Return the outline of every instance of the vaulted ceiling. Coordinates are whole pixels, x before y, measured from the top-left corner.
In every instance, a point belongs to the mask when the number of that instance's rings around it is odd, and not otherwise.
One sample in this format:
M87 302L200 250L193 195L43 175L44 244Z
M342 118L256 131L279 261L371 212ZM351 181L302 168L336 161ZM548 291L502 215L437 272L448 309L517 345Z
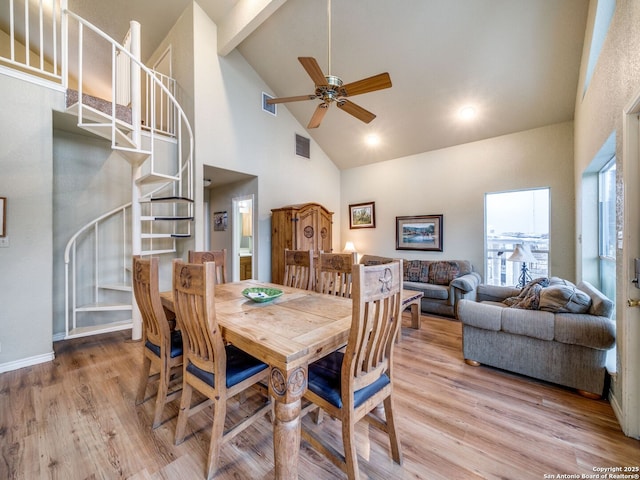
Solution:
M383 72L389 72L393 84L391 88L352 97L352 101L378 116L368 125L332 105L319 128L306 131L341 169L448 147L573 119L589 0L332 0L331 43L331 74L339 77L346 83ZM328 27L327 0L197 0L198 5L218 24L219 50L236 48L267 84L269 93L279 97L314 93L314 84L296 58L307 55L316 58L324 73L328 74ZM143 33L143 58L154 50L190 0L69 0L70 8L114 35L124 35L130 19L139 20ZM304 128L319 101L311 100L278 105L278 109L288 108ZM476 109L476 118L464 121L457 116L461 108L470 105ZM376 147L367 146L363 140L370 134L378 135L380 142Z

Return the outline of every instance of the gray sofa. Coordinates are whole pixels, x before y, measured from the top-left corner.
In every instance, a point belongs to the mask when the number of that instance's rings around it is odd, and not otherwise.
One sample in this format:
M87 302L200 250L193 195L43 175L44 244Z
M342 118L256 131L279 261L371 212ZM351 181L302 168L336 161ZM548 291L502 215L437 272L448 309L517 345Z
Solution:
M404 279L403 284L404 289L420 291L424 294L421 300L421 311L425 313L454 317L457 303L460 299L475 300L477 287L481 281L480 275L474 271L469 261L460 260L433 261L429 260L403 260ZM392 258L369 255L363 255L359 263L367 265L389 262Z
M583 281L576 286L564 280L551 278L548 285L537 286L537 295L525 298L523 290L507 287L478 285L476 301L463 299L458 302L457 317L463 324L463 354L465 361L471 365L484 364L577 389L583 395L594 397L602 396L605 384L607 351L615 345L615 324L611 319L613 312L613 303L589 283Z

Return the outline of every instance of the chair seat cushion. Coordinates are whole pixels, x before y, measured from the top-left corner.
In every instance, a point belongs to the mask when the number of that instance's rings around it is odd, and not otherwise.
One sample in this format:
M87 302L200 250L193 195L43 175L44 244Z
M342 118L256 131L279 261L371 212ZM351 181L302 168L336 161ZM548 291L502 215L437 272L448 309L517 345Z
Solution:
M171 345L170 358L174 358L183 355L183 349L182 336L180 330L173 330L171 333ZM147 339L145 346L150 350L157 356L160 357L160 346L154 344Z
M343 352L336 351L309 365L308 372L308 389L338 408L342 408L341 389L341 369L344 356ZM356 408L373 395L390 383L389 377L384 373L380 378L370 385L354 392L354 407Z
M268 365L264 363L240 349L232 345L227 345L225 348L227 357L226 380L226 387L229 388L266 369ZM204 382L213 387L214 385L214 374L201 369L189 363L186 370L197 377Z

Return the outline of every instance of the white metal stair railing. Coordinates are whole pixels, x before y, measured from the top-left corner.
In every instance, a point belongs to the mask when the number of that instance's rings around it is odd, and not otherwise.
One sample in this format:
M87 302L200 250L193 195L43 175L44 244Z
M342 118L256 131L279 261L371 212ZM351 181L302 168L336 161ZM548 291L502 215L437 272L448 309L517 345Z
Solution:
M67 243L64 254L65 272L65 339L115 331L132 328L131 310L132 312L130 266L130 231L127 227L130 223L131 202L104 214L86 225L75 233ZM116 247L108 235L111 251L110 259L111 263L108 267L100 261L102 249L103 227L110 228L115 223L121 224L123 235ZM78 293L78 278L80 266L85 276L91 275L94 284ZM111 283L101 283L103 274L102 270L109 270ZM114 255L113 249L120 250ZM99 316L106 317L96 319Z
M132 194L130 250L122 249L124 270L122 291L131 291L130 275L126 274L132 255L139 254L143 255L175 253L177 239L190 236L193 217L192 187L193 135L185 113L165 84L166 80L144 66L138 59L135 50L137 24L132 22L132 52L108 37L94 26L71 12L63 12L78 22L78 101L68 108L77 114L79 126L111 140L113 148L132 164L132 176L135 181ZM112 99L110 108L100 109L85 105L83 89L83 39L85 27L111 44L112 62ZM67 338L111 331L122 328L136 328L135 315L133 320L118 319L95 325L78 325L78 313L91 312L92 320L107 312L119 312L126 307L121 304L105 304L100 297L108 296L104 286L99 287L100 262L105 261L103 253L105 246L98 243L98 222L94 222L96 239L94 277L94 296L98 301L87 307L76 305L78 284L75 275L78 267L75 263L70 277L72 281L71 302L66 312L72 316L67 323ZM123 97L131 96L131 119L127 118L115 101L126 82L131 84L131 89ZM141 85L140 72L145 73L147 117L145 121L145 135L142 135L140 91ZM162 133L156 127L156 111L158 105L172 112L173 125L162 124ZM129 69L117 67L123 64L122 57L128 58L131 65ZM129 294L129 310L135 313L133 297ZM157 147L160 143L166 147L165 155L160 155ZM123 74L132 76L129 82L118 77ZM173 133L171 142L165 133ZM121 216L126 217L124 208Z
M122 248L124 285L119 291L131 291L129 268L131 255L139 254L143 255L176 253L176 239L190 236L193 217L192 184L193 166L193 134L186 115L165 83L171 84L142 64L138 58L139 46L138 24L131 22L131 51L116 42L90 23L71 12L63 10L64 17L77 21L78 40L78 101L68 109L77 112L79 126L111 140L113 149L121 154L132 165L132 176L135 181L132 194L130 249ZM112 98L110 107L102 110L85 105L83 89L83 38L86 29L110 44L112 63ZM77 314L83 312L92 312L93 319L107 311L118 311L122 307L99 302L89 307L70 305L68 312L72 312L71 329L66 338L110 331L128 325L135 329L135 320L119 320L87 326L79 326ZM95 262L94 297L107 295L105 285L99 286L100 262L108 261L102 253L106 245L100 245L97 241L93 257ZM116 101L118 94L128 82L131 89L123 97L131 96L131 118L120 118L121 108ZM141 108L141 87L144 83L147 87L145 133L142 134ZM164 117L156 114L157 105L171 112L172 126L161 121L161 131L155 124ZM123 65L122 57L129 60L130 68L118 68L118 64ZM78 286L75 282L71 298L76 301ZM129 293L129 308L134 313L132 295ZM159 152L158 145L165 146L164 152ZM132 77L122 81L122 74ZM126 208L120 213L126 219ZM95 227L106 220L102 217Z
M0 65L8 65L26 79L39 77L58 83L67 90L68 112L78 116L78 126L111 141L112 148L131 164L133 183L131 204L107 212L83 227L71 238L65 249L66 338L94 334L133 326L131 319L100 323L93 318L85 325L77 316L87 314L96 317L108 312L134 311L131 292L129 265L132 254L150 255L176 252L176 239L190 236L193 216L193 133L186 115L175 97L175 81L146 67L139 59L139 25L133 21L124 47L86 20L67 9L68 0L9 0L8 4L0 1L0 10L10 18L10 53L7 58L0 51ZM111 51L111 100L101 100L84 91L86 83L84 38L102 41ZM104 297L122 295L122 291L128 294L127 302L106 302ZM104 234L104 228L113 228L113 224L122 224L122 230L116 235ZM104 273L121 277L118 282L105 284L102 278ZM142 121L142 84L146 91L145 117ZM71 49L70 32L77 32L76 43ZM111 252L114 243L123 245L117 253ZM73 82L79 86L76 92L67 89ZM76 52L75 63L71 61L72 50ZM85 283L79 276L90 277L90 281ZM130 106L120 105L129 100Z
M110 44L112 51L112 99L108 111L104 112L78 101L68 107L70 112L78 113L79 126L112 140L112 148L116 150L132 164L136 184L141 187L137 200L149 206L147 214L141 213L140 222L168 221L173 217L176 222L184 221L185 230L179 231L165 229L153 233L153 237L174 238L190 234L192 210L193 142L192 130L185 113L168 87L170 83L161 75L144 66L133 54L90 23L71 12L65 11L68 17L78 22L78 99L85 98L83 90L83 57L82 42L85 27ZM119 85L123 84L117 65L122 62L121 56L128 57L131 62L131 120L120 118L118 111L123 109L116 103ZM161 136L166 141L167 133L172 133L175 162L162 162L155 153ZM146 116L145 132L149 134L141 137L142 121L140 117L141 103L139 99L141 86L144 82L147 86L146 109L151 113ZM174 121L169 126L156 111L157 106L168 111L168 117ZM159 185L154 191L144 191L145 185ZM162 204L168 207L157 213L152 213ZM144 229L140 232L151 236L151 227ZM138 79L141 71L145 76L144 80ZM159 130L155 124L161 123Z
M8 48L4 55L0 51L0 65L7 65L13 70L8 72L18 76L23 73L60 84L63 84L60 49L61 43L61 12L63 5L66 9L66 0L41 0L29 2L30 8L25 8L25 0L3 0L0 4L0 16L8 20L9 31L6 40Z

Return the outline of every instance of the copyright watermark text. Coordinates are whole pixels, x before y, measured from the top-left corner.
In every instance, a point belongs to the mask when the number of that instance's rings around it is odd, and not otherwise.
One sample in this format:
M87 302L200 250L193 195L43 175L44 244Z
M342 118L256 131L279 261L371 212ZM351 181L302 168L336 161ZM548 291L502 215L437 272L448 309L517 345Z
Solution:
M594 479L603 480L612 479L610 480L627 479L636 480L640 479L640 466L604 466L602 467L592 467L592 473L569 474L565 473L545 473L543 478L556 480L561 479Z

